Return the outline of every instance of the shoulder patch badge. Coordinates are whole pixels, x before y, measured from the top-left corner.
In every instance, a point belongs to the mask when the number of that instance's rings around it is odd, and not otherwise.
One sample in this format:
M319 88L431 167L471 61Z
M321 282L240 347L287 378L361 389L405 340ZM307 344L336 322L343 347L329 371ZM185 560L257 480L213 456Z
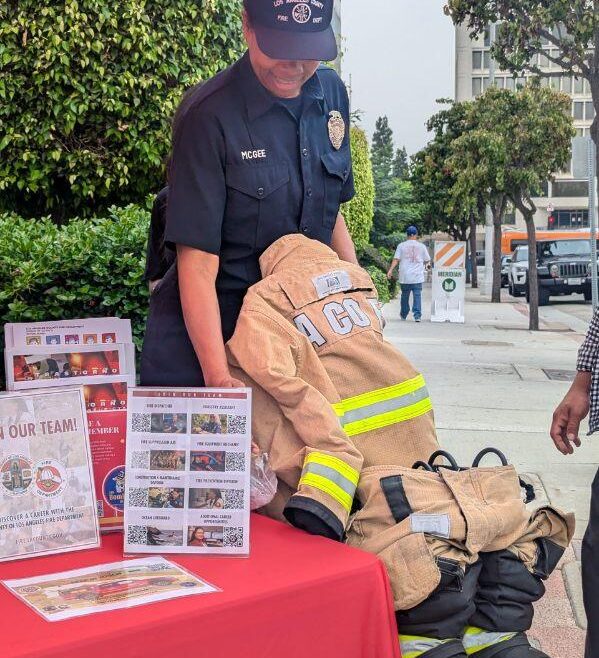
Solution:
M340 112L335 110L330 112L328 124L329 137L334 149L339 150L341 147L345 137L345 122Z

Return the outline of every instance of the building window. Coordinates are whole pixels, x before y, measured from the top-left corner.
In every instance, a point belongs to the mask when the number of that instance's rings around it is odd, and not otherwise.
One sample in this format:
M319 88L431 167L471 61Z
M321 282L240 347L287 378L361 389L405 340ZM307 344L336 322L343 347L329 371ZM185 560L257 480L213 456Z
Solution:
M544 53L540 53L539 60L539 66L542 68L548 68L549 66L549 61L547 57Z
M589 81L585 78L583 82L583 93L586 95L590 95L591 91L590 90L590 86Z
M556 210L548 219L548 229L567 229L584 228L589 227L589 217L588 210L580 209L578 210Z
M485 70L486 70L490 69L490 65L491 61L490 52L488 51L484 51L483 56L483 66Z
M506 211L505 215L504 213L503 224L508 225L515 225L516 223L516 215L514 210L513 209L509 211Z
M583 94L584 92L584 82L582 78L574 78L573 93L576 94Z
M515 78L509 76L506 80L506 88L511 91L515 91L515 86L516 82Z
M490 82L490 81L489 77L483 77L482 80L482 87L483 91L486 91L488 89Z
M478 70L482 69L482 51L473 51L472 54L472 66L473 70Z
M588 196L588 181L571 181L566 180L562 181L555 181L552 185L552 193L553 197L560 198L568 197L573 198L583 198Z
M491 43L490 32L490 26L485 27L484 36L484 46L486 47L490 47Z
M591 121L595 118L595 113L594 106L592 101L588 101L586 102L585 103L585 119L589 121Z
M472 95L475 97L481 94L482 88L482 79L479 77L474 77L476 78L472 78Z
M574 102L573 104L573 108L572 115L575 120L584 120L584 103L582 102Z
M571 94L572 92L572 78L568 76L563 76L562 79L562 90L564 93Z
M503 77L496 77L495 80L495 85L497 88L504 89L505 87L505 83L506 79Z

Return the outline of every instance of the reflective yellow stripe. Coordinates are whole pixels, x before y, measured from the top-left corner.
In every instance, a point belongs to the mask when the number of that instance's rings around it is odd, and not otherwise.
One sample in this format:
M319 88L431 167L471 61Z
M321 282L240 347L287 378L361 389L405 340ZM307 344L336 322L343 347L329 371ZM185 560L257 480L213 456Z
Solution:
M306 473L301 477L299 485L309 486L320 490L327 494L337 501L349 513L351 509L353 501L353 497L351 496L339 486L327 478L313 473Z
M517 633L513 632L490 632L477 627L467 627L464 634L462 641L467 655L473 655L489 647L497 645L501 642L509 640L514 637Z
M432 410L432 403L429 397L413 405L394 411L344 425L343 428L348 436L354 436L361 433L389 426L400 422L404 422L423 415Z
M379 402L382 402L408 394L412 393L426 385L424 378L421 374L414 378L393 386L376 390L346 399L338 403L332 405L338 416L342 416L348 411L350 411Z
M418 658L421 656L443 644L450 642L452 640L442 640L420 636L413 636L400 634L399 636L402 658Z
M359 479L359 473L345 462L336 457L316 452L311 452L306 458L304 464L304 469L309 463L314 463L329 467L340 474L356 486L357 486Z

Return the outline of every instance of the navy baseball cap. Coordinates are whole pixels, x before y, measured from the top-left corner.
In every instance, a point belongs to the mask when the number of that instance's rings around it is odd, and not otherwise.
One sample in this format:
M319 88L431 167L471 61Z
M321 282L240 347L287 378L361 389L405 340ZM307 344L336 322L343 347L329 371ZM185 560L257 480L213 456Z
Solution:
M418 235L418 229L414 226L409 226L406 230L406 234L409 236L414 236Z
M337 57L337 44L331 25L334 4L334 0L244 0L244 6L248 13L251 25L256 34L258 44L263 53L274 59L331 61Z

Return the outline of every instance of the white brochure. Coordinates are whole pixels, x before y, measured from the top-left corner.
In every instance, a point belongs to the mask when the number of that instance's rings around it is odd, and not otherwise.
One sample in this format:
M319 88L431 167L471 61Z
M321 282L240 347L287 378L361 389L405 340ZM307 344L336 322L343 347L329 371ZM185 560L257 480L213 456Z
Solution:
M124 319L106 317L108 318L95 318L22 323L5 323L5 346L9 348L14 347L60 345L87 345L125 343L132 343L131 321Z
M251 451L251 389L165 389L133 388L128 391L125 499L125 553L175 553L245 555L249 553L250 465Z

